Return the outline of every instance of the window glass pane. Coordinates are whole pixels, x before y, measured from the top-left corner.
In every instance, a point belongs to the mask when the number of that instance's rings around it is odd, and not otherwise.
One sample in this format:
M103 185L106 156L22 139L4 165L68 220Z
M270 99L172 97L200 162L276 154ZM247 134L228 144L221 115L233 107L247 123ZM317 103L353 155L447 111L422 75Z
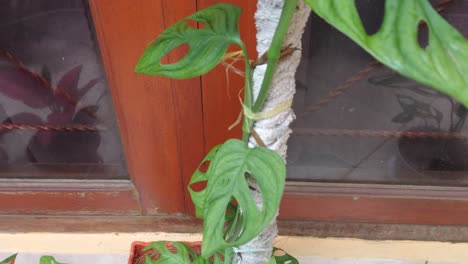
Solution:
M293 106L298 118L293 125L293 134L289 143L288 162L288 176L290 180L336 182L405 184L438 185L452 185L459 186L468 184L468 133L465 122L468 113L467 109L451 98L401 76L393 71L376 63L369 55L345 36L334 29L316 15L312 15L304 36L303 57L297 76L298 91ZM468 32L468 1L450 1L449 5L444 5L441 13L466 36ZM376 31L381 20L384 1L363 1L356 1L367 28ZM425 34L420 34L420 41L424 42ZM433 1L434 5L448 1Z
M95 33L88 2L84 0L1 0L0 19L0 178L61 178L96 179L123 179L128 177L117 124Z

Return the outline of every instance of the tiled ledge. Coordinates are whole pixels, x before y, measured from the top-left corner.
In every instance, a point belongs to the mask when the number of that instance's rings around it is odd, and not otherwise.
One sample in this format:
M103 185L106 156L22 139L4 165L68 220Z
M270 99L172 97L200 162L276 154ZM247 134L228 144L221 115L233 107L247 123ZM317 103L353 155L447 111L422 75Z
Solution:
M379 241L339 238L325 238L281 236L276 239L275 246L283 249L292 255L302 259L302 264L424 264L446 264L451 263L462 264L468 264L468 243L431 242L427 241ZM155 241L159 240L180 241L201 241L201 234L157 233L97 233L93 234L67 233L0 233L0 255L5 257L8 252L19 252L20 256L25 258L32 254L38 255L49 254L66 257L72 255L82 258L91 257L95 258L93 262L79 262L83 263L105 263L107 262L96 262L101 258L105 261L110 255L125 259L129 252L130 244L134 241ZM35 260L30 262L18 262L18 264L35 264ZM126 263L118 261L112 264Z
M59 261L64 263L73 264L91 263L94 264L127 264L128 254L57 254L49 253L52 255ZM375 259L335 259L315 257L304 257L299 258L300 264L468 264L466 263L458 263L419 261L414 261ZM18 256L15 264L34 264L39 263L40 254L23 253ZM0 259L6 258L9 254L0 252Z

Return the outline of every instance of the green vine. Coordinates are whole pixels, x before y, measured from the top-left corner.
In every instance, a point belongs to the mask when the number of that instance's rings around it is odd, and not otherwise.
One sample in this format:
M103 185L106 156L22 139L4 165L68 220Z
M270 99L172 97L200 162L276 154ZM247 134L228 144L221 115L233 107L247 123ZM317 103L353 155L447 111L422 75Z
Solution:
M268 91L271 85L273 78L281 53L285 36L289 28L290 23L296 9L297 5L297 0L289 0L285 1L279 22L276 29L270 46L267 52L267 68L265 74L259 93L258 97L252 109L253 113L259 112L263 106L268 95Z
M245 75L244 79L245 83L244 94L244 104L247 108L251 109L253 105L253 70L250 64L250 61L248 55L247 47L243 43L241 46L243 54L245 65ZM242 140L247 143L250 137L250 130L253 124L252 120L244 115L244 119L242 128L243 132Z
M280 57L284 39L297 6L297 0L288 0L290 1L285 1L281 15L270 46L267 52L267 67L258 96L253 106L245 105L255 113L259 112L262 108L268 95L268 92ZM249 126L243 129L243 140L247 142L251 135L251 130L253 125L252 121L248 120L248 117L244 116L245 126ZM246 66L246 72L252 73L252 70L250 64ZM251 79L252 76L245 74L250 77L245 79ZM247 87L246 92L247 94Z
M284 161L277 153L261 146L249 148L247 143L250 137L256 135L252 128L255 121L251 114L260 113L268 94L278 63L281 59L284 40L297 6L297 0L285 0L280 19L267 54L261 57L267 64L265 73L257 99L253 99L253 69L259 62L250 63L247 49L239 34L237 25L241 12L239 7L229 4L219 4L209 7L184 18L166 30L148 46L137 64L136 71L143 74L158 75L179 79L199 76L208 72L221 62L229 46L236 45L241 49L245 67L245 77L244 102L245 112L242 125L242 140L231 139L211 150L191 178L189 190L196 209L196 216L204 219L203 239L201 256L196 256L194 252L182 245L176 244L185 255L178 255L168 251L164 243L153 244L153 249L172 259L176 259L181 263L210 263L210 259L217 263L230 263L235 247L242 245L256 237L274 218L279 207L284 188L286 173ZM435 12L427 0L398 0L386 1L386 14L380 31L370 37L365 31L353 0L304 0L317 14L347 35L380 61L403 74L451 95L468 106L468 77L462 74L468 71L468 42L452 27ZM184 44L189 44L189 51L181 60L174 63L162 63L167 53ZM417 28L421 20L428 25L430 35L428 48L419 47L417 43ZM263 205L260 210L253 200L249 184L252 179L257 183L261 191ZM286 254L281 257L272 257L269 263L299 263L292 257ZM194 28L188 25L187 20L194 20L205 25L201 28ZM193 185L206 182L206 187L201 190L195 190ZM207 170L201 169L205 163L210 163ZM224 255L223 260L218 257Z

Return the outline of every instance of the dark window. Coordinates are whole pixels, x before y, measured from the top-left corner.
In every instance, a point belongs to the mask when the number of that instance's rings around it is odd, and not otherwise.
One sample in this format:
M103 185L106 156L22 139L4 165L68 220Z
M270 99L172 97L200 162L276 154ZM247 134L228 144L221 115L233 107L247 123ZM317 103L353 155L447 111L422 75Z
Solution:
M467 172L468 168L468 133L465 123L468 111L464 106L445 95L408 79L378 63L356 44L314 14L310 19L303 42L303 60L297 74L297 93L294 103L294 109L298 117L297 121L293 124L293 134L289 142L288 162L288 176L290 180L299 181L398 184L447 186L463 186L468 184ZM384 1L357 1L358 8L368 31L376 32L381 21L384 7ZM450 1L449 5L440 6L440 12L454 25L468 35L468 22L466 8L466 1ZM421 43L427 43L427 34L420 33ZM427 31L426 25L420 25L421 32Z
M0 14L0 178L128 179L128 175L111 97L109 91L88 2L80 0L28 0L22 1L8 0L1 3Z

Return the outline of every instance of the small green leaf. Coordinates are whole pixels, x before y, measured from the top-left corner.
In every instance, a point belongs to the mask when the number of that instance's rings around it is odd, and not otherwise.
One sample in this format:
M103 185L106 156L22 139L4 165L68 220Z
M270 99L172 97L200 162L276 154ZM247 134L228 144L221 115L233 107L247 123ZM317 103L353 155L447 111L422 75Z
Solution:
M148 256L146 256L146 262L144 263L151 264L190 264L194 260L198 258L191 248L185 244L180 242L174 242L158 241L152 243L144 248L143 251L146 251L151 249L160 254L160 258L157 260L153 260ZM168 245L172 245L176 251L172 252L168 247ZM204 262L195 262L201 264Z
M15 262L15 260L17 256L17 254L15 254L7 258L0 262L0 264L14 264Z
M42 256L40 259L40 264L66 264L64 263L58 262L54 257L50 256Z
M207 73L217 65L222 59L229 46L232 44L243 45L238 32L238 20L242 11L242 8L229 4L217 4L195 13L185 18L168 28L155 40L148 46L139 61L135 70L136 72L151 75L159 75L178 79L195 77ZM184 44L188 44L189 50L187 54L180 60L174 63L168 64L161 63L161 59L171 51ZM202 28L196 29L187 24L186 20L193 20L203 24Z
M273 256L275 259L275 263L280 264L299 264L299 261L294 257L288 254L281 249L277 248L274 248L273 251ZM278 252L282 252L283 254L278 256L274 256L279 254L278 253Z
M244 244L252 239L262 231L275 217L283 194L286 172L284 161L276 152L262 147L249 148L246 143L236 139L232 139L227 141L221 146L208 154L206 160L210 160L210 166L205 174L197 170L190 184L196 183L200 181L208 181L206 188L200 192L191 191L192 199L197 201L197 209L203 210L204 224L204 237L202 247L202 256L207 257L228 247L234 247ZM242 212L243 228L234 241L224 241L224 233L226 209L232 198L236 199L238 206ZM256 205L247 181L246 174L253 178L257 183L262 196L262 210Z
M419 82L428 85L453 97L468 107L468 56L468 41L453 27L438 14L427 0L393 0L385 2L385 13L382 25L379 31L372 35L368 35L365 30L356 7L354 0L305 0L317 14L357 43L377 59L394 70ZM421 22L425 22L429 32L428 48L421 47L418 42L418 29Z

